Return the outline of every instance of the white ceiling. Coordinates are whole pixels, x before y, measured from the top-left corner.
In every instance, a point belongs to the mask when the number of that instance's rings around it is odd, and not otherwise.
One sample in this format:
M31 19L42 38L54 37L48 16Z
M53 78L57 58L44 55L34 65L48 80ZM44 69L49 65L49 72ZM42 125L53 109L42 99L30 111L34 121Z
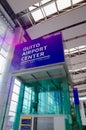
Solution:
M16 14L26 9L30 6L40 1L41 0L7 0L7 1L15 13Z

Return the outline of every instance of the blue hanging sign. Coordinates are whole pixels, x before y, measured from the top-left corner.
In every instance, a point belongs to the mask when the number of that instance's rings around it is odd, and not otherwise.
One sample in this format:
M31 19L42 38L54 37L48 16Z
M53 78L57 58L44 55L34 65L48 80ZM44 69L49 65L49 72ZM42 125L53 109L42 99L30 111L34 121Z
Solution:
M64 62L64 54L63 47L62 38L62 34L60 33L56 33L49 35L33 40L29 42L17 45L15 48L12 64L13 68L14 66L14 71L16 70L20 70L30 68L36 67L43 66L51 64Z
M79 105L79 99L78 92L77 88L73 88L74 101L75 105Z

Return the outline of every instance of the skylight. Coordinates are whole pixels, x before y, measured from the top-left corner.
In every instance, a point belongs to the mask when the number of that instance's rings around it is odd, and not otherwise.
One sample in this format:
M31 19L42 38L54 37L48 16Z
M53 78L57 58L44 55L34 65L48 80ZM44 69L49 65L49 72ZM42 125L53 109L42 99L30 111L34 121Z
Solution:
M44 4L52 0L42 0L41 3Z
M86 100L86 96L84 97L79 97L79 100Z
M43 18L43 15L40 9L37 10L31 13L35 21L35 22Z
M75 4L81 2L83 0L72 0L73 4Z
M30 11L36 8L37 7L31 6L29 8Z
M37 3L33 5L36 7L39 7L39 3Z
M86 48L86 46L84 45L80 46L79 45L79 49Z
M79 68L74 70L73 68L73 70L69 70L69 72L77 72L82 70L86 70L86 67L82 67L84 68Z
M84 45L81 46L69 49L66 49L64 50L65 54L72 54L78 52L85 51L86 50L86 46Z
M29 7L29 9L30 11L37 8L38 6L39 8L39 3L37 3Z
M70 6L71 6L71 4L70 0L57 0L57 4L58 8L59 11L64 9Z
M77 50L75 48L71 48L70 50L69 48L70 52L75 51Z
M71 10L71 6L73 9L74 6L72 5L77 4L78 6L77 2L78 3L82 1L85 1L83 0L41 0L41 1L36 3L33 5L29 7L29 11L30 11L35 21L36 22L42 19L52 17L54 13L55 15L56 11L58 15L62 9L63 11L65 8L65 12L66 10L69 6ZM45 17L48 16L50 17Z
M54 2L51 3L45 6L44 7L45 12L47 16L48 16L57 12L57 10Z

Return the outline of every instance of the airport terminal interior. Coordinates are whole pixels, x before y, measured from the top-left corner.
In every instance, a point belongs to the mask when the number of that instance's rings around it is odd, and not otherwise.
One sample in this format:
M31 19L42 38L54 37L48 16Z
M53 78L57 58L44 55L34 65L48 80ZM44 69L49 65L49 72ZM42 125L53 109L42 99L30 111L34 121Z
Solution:
M0 0L0 130L86 130L86 0Z

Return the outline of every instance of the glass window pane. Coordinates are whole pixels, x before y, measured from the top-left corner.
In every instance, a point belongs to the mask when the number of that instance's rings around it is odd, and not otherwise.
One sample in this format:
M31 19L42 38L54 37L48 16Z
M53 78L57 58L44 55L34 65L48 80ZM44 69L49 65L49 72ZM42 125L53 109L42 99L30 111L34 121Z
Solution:
M44 5L44 9L47 16L53 14L57 12L57 10L54 2L53 2L49 4L45 6Z
M3 42L3 38L1 36L0 38L0 46L1 46Z
M31 6L29 8L30 11L36 8L37 7Z
M58 9L59 11L68 7L72 5L71 4L70 0L57 0Z
M9 111L9 116L15 116L16 113Z
M28 100L26 99L24 99L23 105L27 106L28 104Z
M41 3L44 4L52 0L42 0Z
M27 87L25 87L25 91L28 92L29 92L29 88Z
M72 0L73 4L79 3L80 2L84 0Z
M2 73L5 69L6 64L6 60L1 54L0 57L0 73Z
M0 27L3 23L2 18L0 16ZM0 14L1 16L1 12Z
M22 112L26 114L27 112L28 114L28 108L24 106L23 105L23 109Z
M15 85L14 84L13 92L16 92L14 93L19 94L20 88L19 86Z
M17 95L14 93L12 93L12 100L18 102L18 95Z
M13 42L13 40L14 36L12 31L8 28L7 27L6 34L4 41L5 41L5 42L10 44L10 46Z
M11 46L10 45L10 44L5 41L4 40L2 46L5 51L6 49L7 54L9 51Z
M3 78L4 78L2 73L0 73L0 92L2 88L1 82L2 83Z
M7 57L8 53L9 52L5 51L2 47L0 53L5 57Z
M21 84L19 80L15 79L15 85L16 83L19 87L20 85Z
M11 101L10 110L11 111L17 112L16 111L17 103L13 101Z
M37 21L43 18L43 15L40 9L37 10L31 13L35 21Z
M12 122L14 122L15 117L13 116L14 117L10 117L9 121Z
M27 92L25 92L24 97L26 99L28 99L29 96Z
M3 37L4 37L5 33L7 28L6 29L5 25L0 25L0 36Z

